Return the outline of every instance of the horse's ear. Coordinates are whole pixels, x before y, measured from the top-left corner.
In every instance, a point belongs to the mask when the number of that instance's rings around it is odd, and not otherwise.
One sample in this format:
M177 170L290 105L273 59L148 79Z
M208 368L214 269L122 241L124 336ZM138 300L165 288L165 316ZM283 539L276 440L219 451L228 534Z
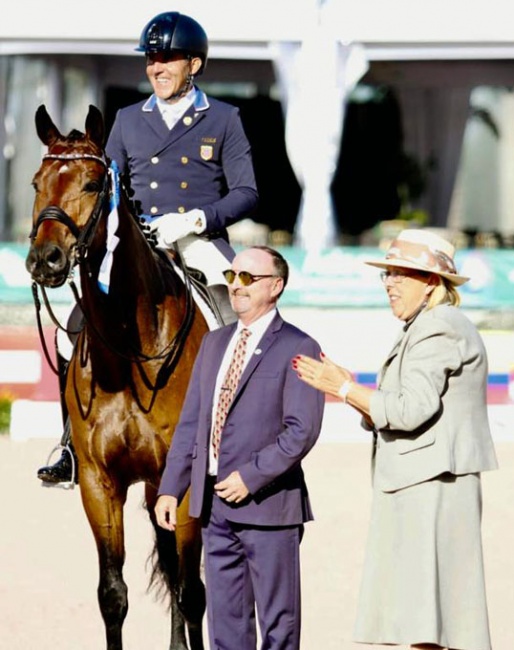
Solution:
M40 105L36 112L35 117L36 130L39 138L45 145L50 146L58 139L62 137L61 133L54 124L47 111L45 105Z
M90 105L85 124L86 130L86 134L99 148L103 149L104 143L104 122L103 117L99 109L95 105Z

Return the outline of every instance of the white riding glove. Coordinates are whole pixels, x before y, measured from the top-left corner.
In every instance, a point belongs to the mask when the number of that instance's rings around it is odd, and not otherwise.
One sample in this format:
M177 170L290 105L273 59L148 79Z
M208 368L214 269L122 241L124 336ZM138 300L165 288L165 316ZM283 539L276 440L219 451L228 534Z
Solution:
M157 237L157 245L162 248L169 248L178 240L190 234L200 234L205 230L206 224L206 218L203 210L198 209L194 209L185 213L167 213L155 218L148 222L151 232L155 233Z

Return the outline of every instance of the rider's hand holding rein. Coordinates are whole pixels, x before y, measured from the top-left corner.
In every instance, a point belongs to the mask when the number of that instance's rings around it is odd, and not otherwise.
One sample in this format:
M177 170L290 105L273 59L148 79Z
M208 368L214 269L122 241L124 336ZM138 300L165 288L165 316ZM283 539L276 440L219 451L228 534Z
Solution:
M205 231L206 223L205 213L199 209L195 209L184 213L167 213L155 218L148 218L147 223L151 232L155 233L157 237L158 247L167 248L173 245L176 241L185 237L191 234L200 234ZM147 216L143 214L143 219Z

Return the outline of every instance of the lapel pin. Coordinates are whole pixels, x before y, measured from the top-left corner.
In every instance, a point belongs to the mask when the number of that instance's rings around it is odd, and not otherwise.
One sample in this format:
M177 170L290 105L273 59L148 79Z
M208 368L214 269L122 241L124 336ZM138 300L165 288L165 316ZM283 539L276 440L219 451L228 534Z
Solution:
M262 352L262 350L258 348L257 348L254 353L256 355L260 355Z
M191 117L190 116L186 116L183 121L186 126L189 126L192 122L193 121Z

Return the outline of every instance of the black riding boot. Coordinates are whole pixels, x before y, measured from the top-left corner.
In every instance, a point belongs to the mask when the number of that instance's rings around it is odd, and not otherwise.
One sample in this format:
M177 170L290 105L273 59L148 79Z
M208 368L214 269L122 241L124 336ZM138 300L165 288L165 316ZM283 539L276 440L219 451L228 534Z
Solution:
M60 458L54 464L41 467L37 473L37 477L45 483L52 484L78 482L78 465L77 460L71 439L69 419L68 418L60 443L54 450L62 449Z
M237 321L237 316L232 308L229 297L228 289L225 285L219 284L208 285L207 290L214 302L218 313L215 314L221 326L230 324Z
M68 361L57 353L57 364L59 375L60 400L61 406L64 429L60 443L54 450L62 449L61 456L54 464L41 467L37 473L37 477L45 483L48 484L71 483L73 481L78 484L78 467L77 460L71 439L71 430L66 403L64 398Z

